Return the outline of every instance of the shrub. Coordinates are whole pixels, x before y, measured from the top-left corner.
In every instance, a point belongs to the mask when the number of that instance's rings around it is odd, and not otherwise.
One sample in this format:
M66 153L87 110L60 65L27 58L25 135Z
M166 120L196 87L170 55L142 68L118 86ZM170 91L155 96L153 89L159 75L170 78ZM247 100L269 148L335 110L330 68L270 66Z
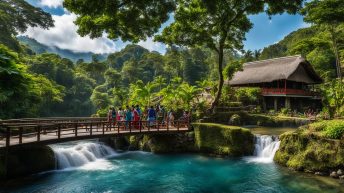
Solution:
M291 112L292 111L288 108L282 108L280 111L282 115L289 115Z
M336 139L340 139L344 134L344 121L336 121L332 122L326 126L325 132L325 136L331 138Z
M318 131L323 133L326 137L334 139L340 139L344 134L344 120L326 120L314 123L313 123L309 125L309 129L313 131Z
M234 114L230 117L229 124L232 125L237 125L237 126L241 124L241 119L240 115L236 114Z

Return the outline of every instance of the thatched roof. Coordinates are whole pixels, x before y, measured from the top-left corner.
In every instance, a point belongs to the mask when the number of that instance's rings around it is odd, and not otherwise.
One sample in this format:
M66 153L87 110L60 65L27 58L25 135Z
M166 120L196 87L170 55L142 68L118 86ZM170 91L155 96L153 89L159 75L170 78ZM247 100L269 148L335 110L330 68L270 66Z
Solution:
M270 59L246 63L243 66L243 70L236 72L231 80L226 82L233 86L242 86L251 84L266 83L271 82L277 80L282 80L286 79L291 81L302 82L309 84L313 84L322 83L322 79L318 76L309 62L302 57L298 55L292 56Z

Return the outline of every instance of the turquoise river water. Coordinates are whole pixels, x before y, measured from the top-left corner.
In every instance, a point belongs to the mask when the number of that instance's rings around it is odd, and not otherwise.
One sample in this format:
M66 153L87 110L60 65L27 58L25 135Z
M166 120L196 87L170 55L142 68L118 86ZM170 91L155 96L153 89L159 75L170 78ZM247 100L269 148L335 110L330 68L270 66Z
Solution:
M77 193L102 192L110 193L115 192L145 192L149 193L172 192L218 192L241 193L312 193L316 192L327 193L343 192L343 185L332 179L299 173L290 171L267 160L261 160L256 157L247 157L236 159L213 158L195 154L159 155L142 152L127 152L121 153L115 152L108 147L94 142L80 142L72 144L53 146L57 160L57 170L10 182L5 185L0 186L0 192L35 192L64 193L73 192Z

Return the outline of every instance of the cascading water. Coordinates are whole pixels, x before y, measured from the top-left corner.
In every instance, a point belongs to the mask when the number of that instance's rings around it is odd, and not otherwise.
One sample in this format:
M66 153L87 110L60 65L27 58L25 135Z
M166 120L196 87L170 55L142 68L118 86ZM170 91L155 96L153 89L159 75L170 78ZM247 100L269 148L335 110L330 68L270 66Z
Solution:
M252 162L269 163L273 162L273 159L275 154L279 147L280 143L280 142L277 136L261 135L255 135L255 144L254 157L251 157L247 159L248 161Z
M55 154L55 158L57 163L57 169L63 169L81 167L85 169L105 169L110 167L104 158L112 156L116 154L111 148L103 144L94 142L83 142L85 143L80 143L73 145L61 145L51 146Z

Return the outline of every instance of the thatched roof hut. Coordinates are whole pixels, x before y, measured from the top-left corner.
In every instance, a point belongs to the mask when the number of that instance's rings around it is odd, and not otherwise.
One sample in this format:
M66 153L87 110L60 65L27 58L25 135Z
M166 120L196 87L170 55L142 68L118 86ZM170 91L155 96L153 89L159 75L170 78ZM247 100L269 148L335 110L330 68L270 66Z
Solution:
M309 62L302 57L298 55L294 56L291 56L271 59L252 62L245 63L243 66L243 70L236 72L231 80L226 82L232 86L252 86L257 85L263 83L267 83L279 80L284 80L304 83L309 84L317 84L322 83L323 80L318 76Z

